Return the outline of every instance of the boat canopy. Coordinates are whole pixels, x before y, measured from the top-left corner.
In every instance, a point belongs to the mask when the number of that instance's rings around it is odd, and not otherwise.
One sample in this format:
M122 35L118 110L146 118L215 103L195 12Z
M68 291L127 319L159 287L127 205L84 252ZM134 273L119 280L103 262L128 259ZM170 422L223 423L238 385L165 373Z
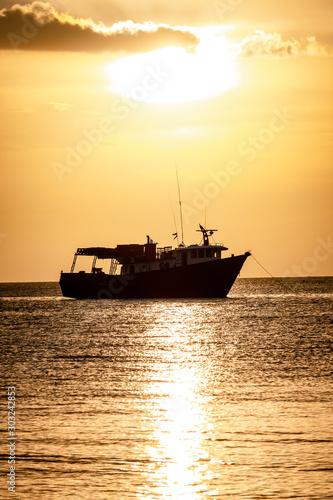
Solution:
M127 245L119 245L115 248L100 247L78 248L76 253L79 255L91 256L95 256L99 259L115 259L127 257L132 257L146 254L145 249L147 245L133 244Z

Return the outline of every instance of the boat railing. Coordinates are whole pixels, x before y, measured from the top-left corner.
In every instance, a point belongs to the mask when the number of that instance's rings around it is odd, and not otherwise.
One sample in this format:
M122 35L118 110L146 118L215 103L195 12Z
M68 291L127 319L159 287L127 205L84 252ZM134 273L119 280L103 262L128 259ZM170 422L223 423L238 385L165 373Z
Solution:
M225 247L224 244L220 243L209 243L209 246L218 247L223 247L223 248Z
M203 248L210 247L221 247L219 248L224 249L226 248L224 244L220 243L213 243L209 242L209 245L205 245L201 244L197 245L192 245L188 248L191 249L191 247L196 248L200 248L205 247Z
M197 248L205 248L210 247L219 248L223 251L228 249L221 243L217 243L213 242L215 243L209 243L209 245L191 245L183 247L178 247L178 249L189 250ZM168 253L173 251L173 250L177 250L177 248L175 249L171 246L166 246L168 247L161 247L156 249L156 259L161 259L168 254Z
M173 250L172 246L166 246L168 247L163 247L157 248L156 253L156 257L157 259L161 259L163 254L165 254L172 251Z

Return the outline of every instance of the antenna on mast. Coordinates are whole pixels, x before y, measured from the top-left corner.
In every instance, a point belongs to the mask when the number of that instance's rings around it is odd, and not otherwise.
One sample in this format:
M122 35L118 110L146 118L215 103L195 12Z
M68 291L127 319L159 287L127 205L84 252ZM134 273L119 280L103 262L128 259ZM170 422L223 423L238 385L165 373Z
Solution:
M177 164L175 161L176 172L178 189L178 193L180 212L181 231L182 235L181 242L180 246L185 246L184 242L183 225L182 208L181 195L180 190L180 186L178 172Z
M175 227L176 232L174 234L173 232L174 239L177 239L177 246L179 246L178 230L177 227L176 219L172 204L170 196L169 195L169 199L171 208L174 221Z

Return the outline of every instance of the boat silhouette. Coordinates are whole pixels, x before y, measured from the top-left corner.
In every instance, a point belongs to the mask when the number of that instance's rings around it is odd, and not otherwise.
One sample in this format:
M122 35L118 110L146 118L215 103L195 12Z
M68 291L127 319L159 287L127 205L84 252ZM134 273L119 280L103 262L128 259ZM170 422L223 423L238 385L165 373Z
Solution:
M118 245L114 248L98 247L78 248L74 256L73 264L69 273L61 272L59 283L64 296L79 299L126 299L161 298L221 298L226 297L250 252L235 256L222 257L223 252L229 250L222 244L211 243L210 238L216 230L208 230L199 224L202 237L200 244L187 246L183 243L174 248L170 247L157 248L157 244L148 235L146 244L134 244ZM93 257L92 267L90 272L81 271L75 272L77 256L88 256ZM98 259L110 260L110 268L109 273L105 273L101 268L96 266ZM120 273L115 273L120 265Z

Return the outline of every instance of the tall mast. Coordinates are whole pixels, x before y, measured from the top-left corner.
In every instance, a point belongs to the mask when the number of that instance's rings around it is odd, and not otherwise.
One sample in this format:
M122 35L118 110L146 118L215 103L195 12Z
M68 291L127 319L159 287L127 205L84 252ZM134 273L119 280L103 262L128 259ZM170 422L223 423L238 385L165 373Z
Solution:
M183 225L182 208L181 195L180 190L180 186L178 172L177 164L175 161L176 172L178 189L178 193L180 212L181 230L182 236L181 241L181 246L185 246L184 243Z
M176 238L173 239L177 239L177 246L179 246L179 239L177 225L176 219L172 204L170 196L169 195L169 199L171 208L174 221L175 226L175 230L176 232L172 235Z

